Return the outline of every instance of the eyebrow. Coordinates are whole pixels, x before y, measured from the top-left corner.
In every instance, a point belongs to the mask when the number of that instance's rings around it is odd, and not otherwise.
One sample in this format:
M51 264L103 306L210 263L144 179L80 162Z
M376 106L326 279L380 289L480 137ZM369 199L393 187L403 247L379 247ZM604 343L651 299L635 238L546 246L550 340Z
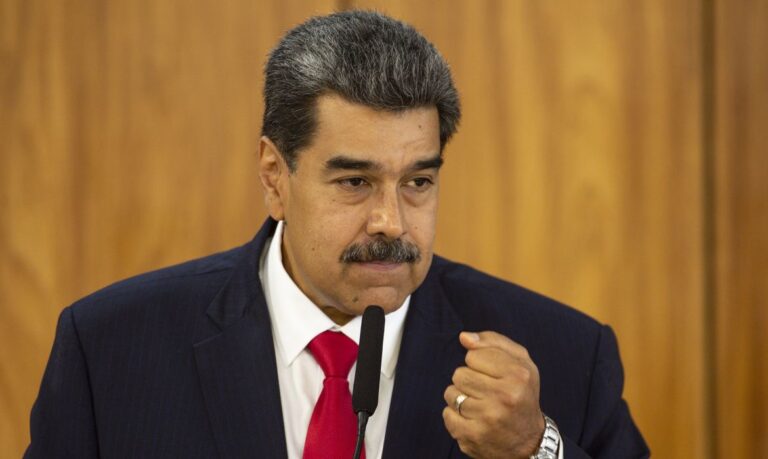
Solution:
M438 154L431 158L424 160L420 160L415 162L411 169L413 171L423 170L428 169L435 169L439 170L443 164L444 160L443 159L442 154L438 153Z
M354 159L343 155L339 155L333 157L326 161L325 166L327 170L377 170L381 169L381 165L369 160L362 160Z
M339 170L367 170L378 171L383 169L383 166L375 161L355 159L344 155L338 155L331 158L325 162L325 168L330 171ZM408 168L409 172L427 169L439 169L443 163L442 155L439 153L432 158L416 161Z

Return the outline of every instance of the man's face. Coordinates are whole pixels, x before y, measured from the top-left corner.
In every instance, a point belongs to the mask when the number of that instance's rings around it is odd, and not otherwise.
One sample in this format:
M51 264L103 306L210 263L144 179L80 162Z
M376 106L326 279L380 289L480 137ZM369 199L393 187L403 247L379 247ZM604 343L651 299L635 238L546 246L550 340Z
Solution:
M435 107L412 109L398 113L379 111L347 101L336 95L323 95L317 101L317 127L310 145L299 152L296 170L291 174L273 144L264 137L261 144L261 176L267 192L267 205L273 218L285 220L282 250L284 267L304 293L337 323L344 323L373 303L389 312L396 310L424 279L432 260L438 197L438 171L441 163L438 113Z

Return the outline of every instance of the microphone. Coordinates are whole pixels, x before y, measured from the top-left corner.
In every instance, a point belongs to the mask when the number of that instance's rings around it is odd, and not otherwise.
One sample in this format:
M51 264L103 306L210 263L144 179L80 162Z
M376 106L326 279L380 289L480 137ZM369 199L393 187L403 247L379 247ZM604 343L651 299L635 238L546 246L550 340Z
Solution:
M352 398L353 408L358 418L358 432L355 450L354 459L359 459L362 450L368 418L372 415L377 407L380 377L383 339L385 322L383 309L379 306L371 305L364 310L361 327L360 342Z

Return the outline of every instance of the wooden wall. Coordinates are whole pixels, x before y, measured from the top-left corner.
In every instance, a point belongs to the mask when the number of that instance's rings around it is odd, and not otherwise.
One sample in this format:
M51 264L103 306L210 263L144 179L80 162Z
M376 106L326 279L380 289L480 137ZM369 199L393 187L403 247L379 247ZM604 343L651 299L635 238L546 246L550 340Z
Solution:
M713 253L712 294L716 360L714 370L715 409L718 457L768 457L768 27L768 1L737 0L730 2L717 2L712 23L714 34L711 55L713 61L712 144L712 204L711 211L714 230L711 243Z
M351 7L377 8L414 24L436 44L452 65L464 108L463 126L446 153L438 236L438 252L558 298L612 325L618 333L627 376L626 397L656 457L750 457L749 450L768 456L768 344L768 157L768 35L768 2L695 0L628 2L334 0L196 1L118 0L102 1L0 0L0 446L0 457L18 457L28 440L28 417L50 349L57 313L70 302L114 280L244 242L251 237L265 214L254 166L261 113L261 69L267 52L285 30L310 15Z

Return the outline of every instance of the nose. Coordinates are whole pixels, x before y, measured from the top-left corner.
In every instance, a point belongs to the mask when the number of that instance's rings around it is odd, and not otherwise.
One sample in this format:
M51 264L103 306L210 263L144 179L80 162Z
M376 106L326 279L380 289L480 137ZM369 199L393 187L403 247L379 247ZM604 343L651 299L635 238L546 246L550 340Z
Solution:
M388 239L392 240L400 238L405 232L405 220L399 194L396 188L390 189L385 189L382 187L375 195L369 215L366 231L369 236L382 236Z

